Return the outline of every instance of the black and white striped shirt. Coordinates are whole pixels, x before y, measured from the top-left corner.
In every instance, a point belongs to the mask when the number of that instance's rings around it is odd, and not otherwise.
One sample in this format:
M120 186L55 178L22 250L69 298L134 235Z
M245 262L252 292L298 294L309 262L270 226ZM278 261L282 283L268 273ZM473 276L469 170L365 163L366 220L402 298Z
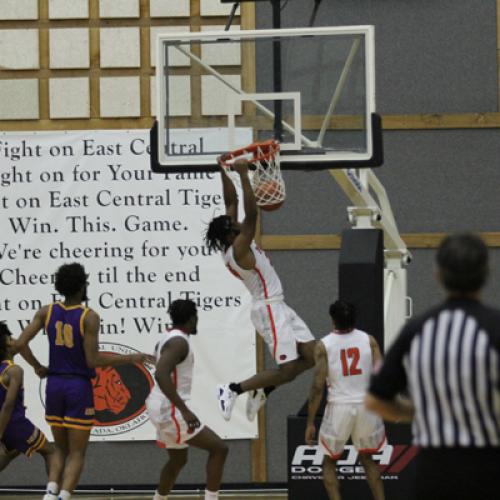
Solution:
M392 399L400 392L408 391L415 408L413 427L414 444L427 448L454 447L500 447L500 312L469 299L451 299L420 317L409 322L391 348L379 373L372 379L370 392L381 399Z

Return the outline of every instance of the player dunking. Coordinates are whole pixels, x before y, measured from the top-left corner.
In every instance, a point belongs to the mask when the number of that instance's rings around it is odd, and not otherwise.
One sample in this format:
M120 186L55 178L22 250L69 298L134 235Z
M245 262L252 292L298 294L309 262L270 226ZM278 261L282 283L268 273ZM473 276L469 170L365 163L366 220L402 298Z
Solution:
M221 168L221 175L226 214L215 218L209 224L205 238L207 244L210 249L222 252L224 261L230 272L242 281L252 296L252 304L251 319L255 328L267 344L271 354L278 365L278 369L265 370L242 382L218 385L219 406L225 420L229 420L237 395L249 391L246 408L248 420L253 420L270 392L277 386L291 381L298 375L314 365L314 338L302 319L284 302L283 289L279 278L266 255L254 242L257 219L257 205L248 175L248 161L239 159L234 163L233 168L238 174L241 180L245 214L242 222L238 223L238 198L234 184Z
M209 428L202 425L196 415L191 412L186 403L190 400L194 363L194 357L190 342L190 336L197 333L198 316L195 303L190 300L174 300L170 306L169 311L173 326L155 348L157 361L155 378L157 382L146 401L149 416L157 431L157 442L159 446L167 449L170 458L162 470L158 487L153 500L166 500L168 494L173 486L180 471L187 461L188 446L193 446L209 452L207 467L207 484L204 500L217 500L224 465L228 450L224 442Z
M91 379L95 376L95 367L112 366L150 361L150 357L141 353L125 355L108 355L99 353L98 340L100 317L96 312L81 303L87 301L87 276L82 265L75 263L62 265L55 273L55 288L64 298L64 302L57 302L44 306L38 310L29 325L25 328L17 342L17 348L22 351L39 331L45 329L49 343L49 355L48 378L46 390L46 419L52 430L56 447L55 458L62 473L60 484L55 484L47 494L44 500L69 500L83 469L86 450L94 420L95 412ZM58 497L56 490L60 487Z
M44 459L48 475L48 487L57 480L60 471L55 467L54 454L54 446L47 441L44 434L26 418L24 402L23 369L13 362L13 343L12 335L5 322L0 322L0 449L0 471L4 470L12 460L22 453L30 457L37 451Z
M316 368L309 399L307 424L305 438L306 444L313 445L316 432L314 420L320 404L325 382L328 388L328 401L319 434L319 444L324 452L323 473L324 483L330 500L341 500L339 483L336 474L336 462L342 455L347 440L351 437L365 471L367 480L375 500L384 500L384 490L378 467L370 456L381 448L385 441L385 432L382 420L364 407L364 399L374 365L379 364L382 358L377 342L373 337L362 331L355 328L355 306L343 301L338 301L330 306L330 313L333 323L333 331L316 344L315 353Z

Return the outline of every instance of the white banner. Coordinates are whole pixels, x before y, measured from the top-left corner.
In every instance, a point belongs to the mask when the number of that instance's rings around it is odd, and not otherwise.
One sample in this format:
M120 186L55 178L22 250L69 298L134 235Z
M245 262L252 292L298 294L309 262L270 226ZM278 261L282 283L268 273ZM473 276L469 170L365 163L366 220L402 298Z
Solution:
M53 284L53 273L62 263L81 262L90 275L89 305L101 315L100 348L104 351L115 353L142 351L150 352L168 325L167 305L177 298L190 298L199 305L199 334L194 337L195 367L192 407L200 419L224 438L254 438L257 434L257 423L249 423L244 416L244 398L240 398L230 423L225 422L217 410L216 383L241 380L255 372L255 334L249 319L250 298L242 284L227 272L219 255L210 255L203 242L203 233L210 218L224 210L220 181L217 173L177 174L153 174L149 168L148 131L98 131L23 133L0 134L0 316L17 336L40 306L58 299ZM92 440L147 440L156 438L144 408L144 400L153 382L152 373L136 365L100 371L94 392L99 424L92 432ZM43 402L44 386L26 365L25 374L27 415L46 433ZM30 345L42 363L47 363L48 347L46 336L40 333ZM187 133L183 141L188 145L192 139ZM19 355L15 361L23 364Z

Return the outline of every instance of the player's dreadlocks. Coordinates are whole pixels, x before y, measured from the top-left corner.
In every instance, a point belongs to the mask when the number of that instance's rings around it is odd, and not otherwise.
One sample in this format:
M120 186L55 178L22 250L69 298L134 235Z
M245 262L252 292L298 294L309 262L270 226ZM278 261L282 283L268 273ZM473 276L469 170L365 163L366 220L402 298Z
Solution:
M206 244L211 251L224 251L227 245L227 236L231 233L232 227L232 218L228 215L220 215L222 216L215 217L209 224L204 237Z

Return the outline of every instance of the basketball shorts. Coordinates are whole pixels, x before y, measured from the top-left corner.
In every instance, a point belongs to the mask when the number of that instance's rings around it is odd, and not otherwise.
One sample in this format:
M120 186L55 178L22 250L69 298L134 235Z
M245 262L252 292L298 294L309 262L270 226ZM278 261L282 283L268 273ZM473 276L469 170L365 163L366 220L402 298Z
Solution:
M46 420L49 425L55 427L62 427L83 430L91 430L95 421L95 413L92 384L91 380L83 377L66 375L49 375L46 388Z
M178 408L172 406L167 398L150 395L146 400L146 407L151 423L155 426L157 435L156 439L158 447L169 449L180 449L187 448L189 444L188 441L200 432L204 427L203 423L199 428L192 431L189 429L187 424Z
M325 454L336 460L342 455L346 443L351 436L353 444L359 453L365 453L369 454L377 452L385 443L385 429L382 419L365 408L363 403L355 404L340 404L328 403L326 407L319 434L319 443Z
M252 305L251 318L253 324L256 330L266 343L270 352L277 364L282 364L297 359L299 355L297 347L297 343L306 343L314 340L314 337L305 323L292 308L290 308L283 300L275 301L271 300L267 301L254 301Z
M37 427L33 425L31 421L24 417L19 417L10 421L5 430L1 441L8 452L17 450L29 457L35 452L42 448L46 442L46 437Z

